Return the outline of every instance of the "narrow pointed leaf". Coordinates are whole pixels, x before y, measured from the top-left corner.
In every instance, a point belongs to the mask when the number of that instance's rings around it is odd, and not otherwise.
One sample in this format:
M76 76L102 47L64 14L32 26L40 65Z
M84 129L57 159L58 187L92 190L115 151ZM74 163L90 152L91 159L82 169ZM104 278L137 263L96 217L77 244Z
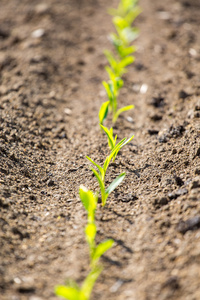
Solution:
M101 106L101 107L99 111L99 118L100 124L104 124L103 123L107 117L108 113L108 109L110 101L108 101L104 102Z
M112 150L112 151L109 156L107 156L106 160L105 160L103 168L105 173L106 173L106 171L110 162L115 155L116 152L120 150L118 149L121 149L121 146L126 139L125 137L124 139L123 139L116 145L115 146Z
M115 16L113 19L113 22L117 30L122 30L127 27L129 26L128 22L123 18L119 16Z
M107 194L109 195L113 190L114 192L114 190L123 180L126 175L126 173L121 173L118 177L114 179L114 180L106 190L106 194Z
M120 149L130 142L134 137L134 135L132 136L128 139L125 140L121 146Z
M95 169L91 168L92 171L97 179L98 180L101 192L102 195L106 194L105 193L105 186L103 181L100 175Z
M55 287L55 294L58 296L60 296L68 300L80 300L80 292L79 290L74 288L75 287L65 286L60 285Z
M113 149L115 145L114 142L114 140L111 132L112 132L112 129L110 133L109 129L108 131L108 128L102 125L99 126L103 129L107 136L109 141L110 146L111 144L111 149Z
M97 201L96 197L93 193L93 192L89 190L82 185L81 185L79 189L79 192L80 198L85 208L88 213L91 213L91 211L96 209Z
M102 83L106 91L109 101L112 101L113 96L112 91L110 88L109 84L105 81L102 82Z
M86 156L86 157L93 165L97 167L101 175L102 177L104 173L104 172L103 168L93 161L90 157Z
M123 58L120 63L120 67L123 68L124 68L133 63L134 61L134 57L132 56L128 56L124 58Z
M118 110L117 111L114 115L113 119L113 123L115 123L118 118L120 114L126 111L130 110L134 108L134 105L131 105L123 107Z
M113 246L114 242L112 239L108 239L110 240L107 240L99 244L96 248L94 254L92 258L94 262L99 260L100 257L108 250Z

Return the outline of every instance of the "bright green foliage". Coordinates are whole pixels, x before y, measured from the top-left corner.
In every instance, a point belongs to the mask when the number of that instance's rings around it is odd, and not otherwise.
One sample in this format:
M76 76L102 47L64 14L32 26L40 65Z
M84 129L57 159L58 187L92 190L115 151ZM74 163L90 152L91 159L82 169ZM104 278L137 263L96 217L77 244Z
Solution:
M119 4L117 9L109 9L109 13L114 16L118 16L125 17L129 14L131 13L135 15L134 16L133 20L135 19L137 15L141 12L140 8L137 6L138 0L121 0Z
M134 105L130 105L123 107L117 110L113 117L113 123L115 123L121 113L132 109L134 108Z
M92 270L88 275L84 281L81 287L80 287L73 281L68 282L66 285L60 285L55 287L55 294L58 296L68 300L89 300L94 285L100 274L102 270L102 268L98 266L92 269Z
M116 144L117 136L118 135L113 136L113 128L110 128L110 130L106 127L100 124L101 129L106 133L108 140L108 144L110 149L113 150ZM125 145L132 140L134 136L133 136L129 139L125 141L127 142L123 143L123 147ZM114 162L116 155L117 157L117 154L121 148L119 148L115 153L115 155L113 156L113 160ZM124 111L125 111L126 107L123 107Z
M104 102L101 106L101 107L99 111L99 118L100 124L104 124L103 123L107 116L108 112L109 105L110 101L108 101Z
M83 204L88 214L88 222L92 223L93 222L95 221L95 211L97 206L97 202L98 200L96 195L91 191L87 189L83 186L80 186L79 193L81 201Z
M92 160L90 157L86 156L86 158L99 170L97 171L93 168L91 168L91 169L97 180L99 184L101 193L102 201L102 205L104 206L109 195L122 181L124 178L126 174L124 173L120 174L110 185L106 190L105 185L105 177L107 169L111 160L115 158L120 149L132 140L134 136L128 139L124 138L116 145L113 144L116 143L116 136L115 138L111 137L112 129L111 132L105 127L101 125L101 127L106 133L108 137L108 140L111 146L114 146L109 156L107 156L105 161L103 167L102 167Z
M79 192L80 198L88 214L88 220L87 224L85 228L85 234L90 250L90 259L92 268L94 268L97 264L99 259L107 250L111 248L114 242L114 241L110 239L103 242L97 245L96 244L95 239L97 231L97 228L95 222L95 212L97 205L97 199L98 201L97 195L94 195L94 193L83 186L80 186Z
M133 63L135 59L132 54L136 51L136 46L129 45L137 38L139 32L136 27L132 27L132 23L141 11L137 4L138 0L121 0L117 9L111 9L109 14L113 15L113 23L117 32L110 35L111 41L115 47L119 58L115 57L112 52L107 50L104 52L110 66L106 66L106 70L109 76L109 82L103 81L103 85L106 91L109 103L105 102L101 106L99 114L99 121L102 126L108 114L108 108L112 111L113 115L113 123L115 123L121 113L128 110L132 109L134 106L129 105L125 107L118 109L118 97L120 88L124 85L121 76L128 71L126 71L127 66Z
M111 51L106 50L104 53L110 65L113 72L114 72L115 78L119 78L117 79L120 80L122 79L118 77L122 76L125 72L126 74L126 67L134 62L134 57L132 56L127 56L120 60L116 59L112 53ZM118 87L118 89L122 87L122 85ZM111 81L112 83L112 78Z
M114 138L113 135L113 129L111 126L110 130L106 127L100 124L101 129L103 129L106 134L108 139L108 144L111 151L114 147L115 147L117 138L117 136L116 134Z
M95 212L97 205L97 196L91 191L87 189L83 186L80 186L79 192L80 198L88 214L87 224L85 228L85 233L86 239L89 245L90 251L90 257L91 271L86 278L80 288L77 283L71 280L66 283L66 285L60 285L55 287L55 294L58 296L68 300L89 300L94 285L96 281L102 270L102 266L101 268L98 264L99 259L102 255L114 245L114 241L111 239L106 240L97 245L96 244L95 239L97 230L95 222ZM111 187L112 189L116 187Z
M102 83L106 91L109 101L103 103L100 109L99 114L99 118L100 124L104 124L103 123L107 116L108 112L108 108L110 107L113 113L113 123L115 123L120 114L125 111L132 109L135 106L131 105L122 108L118 110L117 109L118 106L117 99L119 93L119 89L123 86L123 81L120 77L122 74L126 72L126 67L134 61L134 57L132 56L127 56L120 60L117 60L110 51L105 51L105 54L109 62L111 67L106 66L106 70L108 74L110 79L108 82L104 81Z

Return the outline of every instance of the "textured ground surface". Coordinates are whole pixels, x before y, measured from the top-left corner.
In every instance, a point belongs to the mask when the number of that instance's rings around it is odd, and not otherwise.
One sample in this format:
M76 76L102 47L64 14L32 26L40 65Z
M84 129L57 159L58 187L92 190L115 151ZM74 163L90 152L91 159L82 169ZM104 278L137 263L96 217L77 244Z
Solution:
M98 123L98 111L101 104L106 99L101 81L107 78L104 68L106 61L102 50L111 47L106 37L113 30L110 16L106 14L108 1L49 0L45 2L22 0L1 0L0 21L0 217L0 300L30 300L57 299L54 295L54 285L64 283L66 278L72 278L81 283L88 272L88 250L83 231L86 221L86 216L78 195L79 184L83 184L92 189L98 188L84 156L88 155L101 163L108 153L106 137L100 134ZM122 150L114 165L109 169L108 182L122 171L127 173L125 181L110 197L105 208L97 210L98 242L110 236L115 240L115 247L102 258L104 270L96 284L92 299L106 300L196 300L200 299L200 77L200 38L199 34L200 18L200 5L198 0L179 0L155 1L141 0L140 5L143 11L136 23L140 30L140 36L136 42L137 46L136 61L124 78L125 85L119 98L120 106L134 104L136 109L123 115L116 124L115 131L120 138L135 134L134 140ZM117 1L110 1L109 6L116 6Z

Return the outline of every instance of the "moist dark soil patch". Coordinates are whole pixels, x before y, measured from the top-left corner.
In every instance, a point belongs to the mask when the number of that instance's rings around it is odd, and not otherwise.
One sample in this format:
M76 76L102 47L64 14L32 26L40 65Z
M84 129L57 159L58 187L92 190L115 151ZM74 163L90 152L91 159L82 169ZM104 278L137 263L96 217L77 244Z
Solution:
M85 241L83 229L86 223L86 214L79 199L78 190L81 183L94 190L98 187L85 157L89 156L98 162L102 162L108 153L106 137L100 134L98 122L98 111L102 102L106 99L101 81L106 79L104 49L112 48L106 36L113 30L110 17L106 12L108 5L115 7L118 1L96 1L50 0L45 2L22 0L1 0L0 19L0 217L0 296L1 300L30 300L57 299L54 294L54 286L65 282L68 277L81 283L89 271L88 247ZM134 104L135 108L118 119L114 129L120 139L135 134L135 138L123 149L108 173L108 183L120 172L127 172L125 180L110 197L105 208L99 207L97 214L98 241L108 238L115 239L115 245L102 259L104 270L95 286L92 299L131 300L200 299L200 120L200 5L198 0L160 1L141 0L140 5L143 11L135 23L140 29L140 36L136 42L138 49L135 62L124 77L125 84L119 99L121 106Z

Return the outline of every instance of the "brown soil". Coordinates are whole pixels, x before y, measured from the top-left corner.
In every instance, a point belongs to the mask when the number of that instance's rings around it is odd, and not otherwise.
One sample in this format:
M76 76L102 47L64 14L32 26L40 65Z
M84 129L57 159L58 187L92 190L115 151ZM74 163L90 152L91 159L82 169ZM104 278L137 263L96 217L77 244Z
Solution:
M110 16L105 12L108 6L116 7L118 1L93 0L51 0L44 2L37 0L1 0L0 19L0 186L0 235L0 300L26 300L57 299L54 294L54 286L65 282L65 278L72 278L81 283L89 271L88 247L83 232L86 221L86 214L79 199L78 190L81 183L95 191L97 185L85 156L87 155L101 163L109 152L106 139L99 131L98 112L101 103L106 100L101 81L107 79L105 70L106 60L103 54L105 48L113 49L106 37L113 30ZM126 179L109 198L105 208L99 207L97 212L98 242L109 237L115 239L115 245L102 259L104 270L96 284L92 299L127 300L158 300L173 299L200 300L200 97L200 34L200 0L179 0L155 1L140 0L143 12L135 22L140 29L140 36L136 42L138 49L135 62L124 77L125 85L119 98L120 106L134 104L136 109L124 114L116 123L115 132L121 138L135 134L134 140L123 149L108 173L107 182L121 172L127 172Z

